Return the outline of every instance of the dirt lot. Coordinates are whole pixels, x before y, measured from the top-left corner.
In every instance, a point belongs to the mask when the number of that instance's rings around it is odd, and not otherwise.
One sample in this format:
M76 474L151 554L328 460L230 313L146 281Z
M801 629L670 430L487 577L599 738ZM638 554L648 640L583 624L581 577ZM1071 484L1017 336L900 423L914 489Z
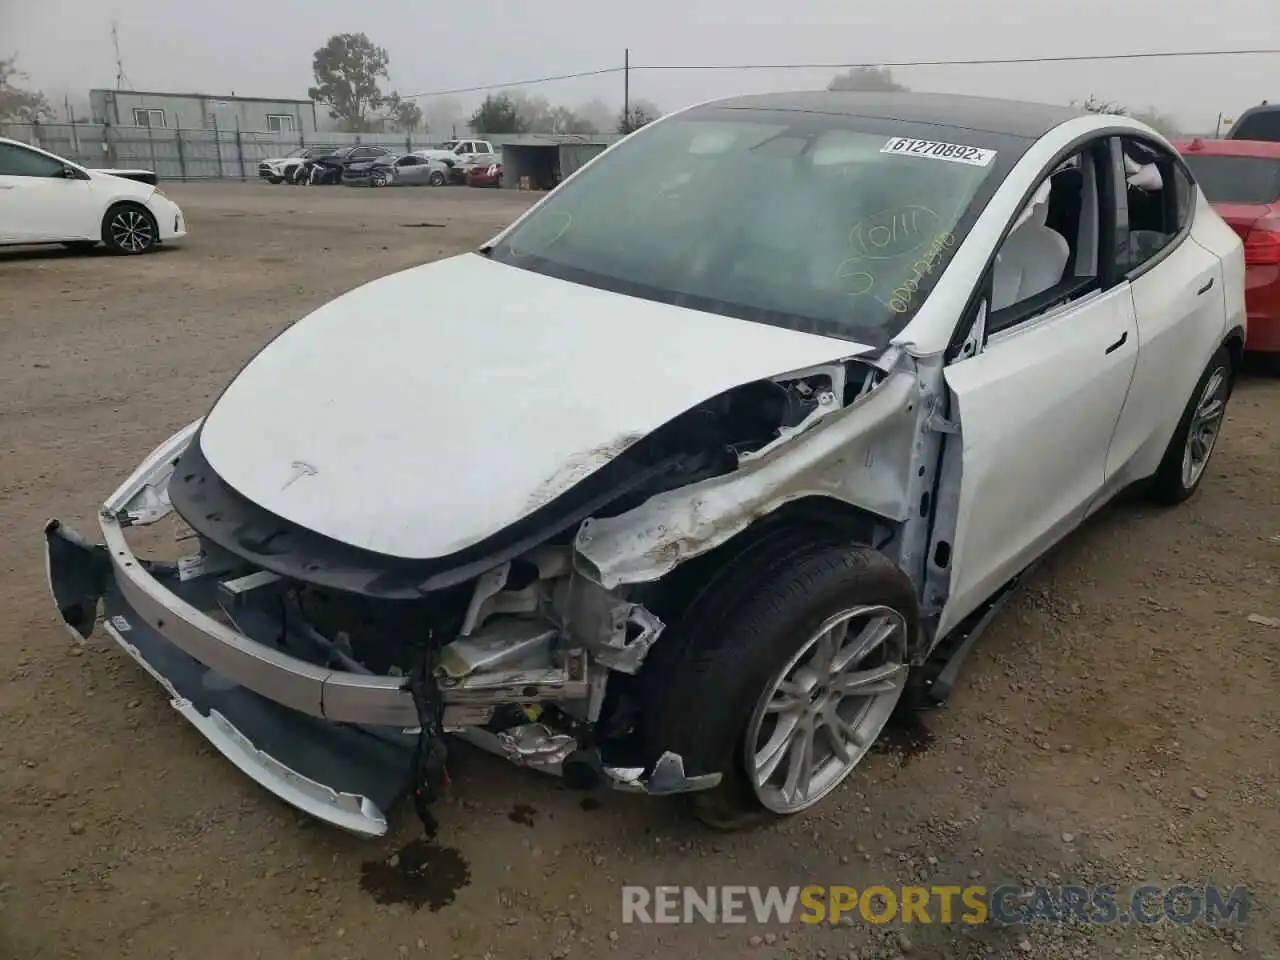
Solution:
M154 444L204 411L222 384L268 337L357 283L475 245L524 207L521 195L459 190L370 192L243 185L174 185L194 230L186 246L136 260L23 251L0 255L0 721L0 957L167 958L431 958L774 957L1279 957L1280 789L1278 629L1247 618L1280 616L1280 379L1254 376L1240 384L1211 473L1196 499L1168 513L1133 504L1113 507L1064 544L993 626L948 708L897 730L893 747L870 758L817 816L747 835L708 836L673 805L617 795L598 808L547 779L468 752L459 756L436 843L424 845L411 811L401 810L385 842L363 842L308 823L233 770L172 712L157 685L105 640L72 650L44 588L40 526L49 515L86 525L100 501ZM620 884L900 884L927 883L1248 884L1253 900L1244 927L890 927L622 926ZM405 879L416 858L429 862L428 880Z

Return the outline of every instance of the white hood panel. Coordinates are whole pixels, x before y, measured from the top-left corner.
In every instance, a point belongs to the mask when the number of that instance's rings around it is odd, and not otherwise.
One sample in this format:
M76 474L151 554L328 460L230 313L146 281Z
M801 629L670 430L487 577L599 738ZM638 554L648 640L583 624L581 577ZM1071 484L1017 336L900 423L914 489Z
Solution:
M689 310L585 287L466 254L379 279L327 304L286 331L247 365L208 414L201 447L214 470L238 492L275 514L341 542L413 560L446 556L491 536L548 502L617 456L627 446L681 413L733 386L864 352L858 344Z

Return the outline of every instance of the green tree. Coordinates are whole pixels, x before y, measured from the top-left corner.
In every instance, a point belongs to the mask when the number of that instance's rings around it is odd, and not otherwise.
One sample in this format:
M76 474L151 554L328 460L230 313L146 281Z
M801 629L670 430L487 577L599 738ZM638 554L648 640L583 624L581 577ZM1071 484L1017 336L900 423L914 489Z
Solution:
M42 92L21 88L14 82L27 79L27 74L16 67L16 55L8 58L0 58L0 121L11 121L27 123L54 119L56 115Z
M893 78L891 69L887 67L864 67L852 67L846 72L833 78L828 85L828 90L837 91L905 92L910 88L898 82Z
M368 128L370 115L383 106L386 100L380 89L379 79L387 79L389 59L386 49L375 46L365 33L344 33L331 36L326 44L315 52L313 59L313 72L316 83L307 93L312 99L329 107L330 115L346 131L357 132Z
M661 116L661 112L652 102L641 99L631 102L629 109L624 109L619 115L617 126L618 134L628 134L637 130L657 119Z
M393 91L385 100L384 105L388 115L388 124L392 129L402 132L414 132L425 128L422 110L414 100L402 98L397 92Z
M525 120L520 114L519 107L510 94L503 93L495 95L487 95L484 101L471 116L469 124L474 132L482 134L501 134L522 133L527 131Z

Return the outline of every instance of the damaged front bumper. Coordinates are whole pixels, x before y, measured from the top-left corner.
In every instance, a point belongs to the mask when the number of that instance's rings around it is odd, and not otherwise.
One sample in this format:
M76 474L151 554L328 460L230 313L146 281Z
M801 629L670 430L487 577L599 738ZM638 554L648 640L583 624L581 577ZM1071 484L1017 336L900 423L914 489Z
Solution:
M151 524L171 513L166 489L175 462L199 426L194 423L157 449L105 503L98 517L103 541L95 544L53 519L45 527L48 583L60 615L78 642L90 636L100 616L104 631L166 689L173 707L241 771L291 805L325 822L362 836L377 837L387 832L387 810L409 792L412 756L419 729L419 718L405 678L332 669L291 654L307 646L306 628L253 606L227 608L228 589L252 577L230 581L176 564L152 562L136 557L125 537L125 527ZM495 704L533 705L541 701L584 697L606 668L583 654L555 668L517 664L460 681L444 676L440 684L447 730L520 765L567 776L584 751L576 739L536 721L494 733L479 726ZM720 773L687 778L679 755L667 753L648 769L596 766L603 782L618 789L664 795L717 786Z

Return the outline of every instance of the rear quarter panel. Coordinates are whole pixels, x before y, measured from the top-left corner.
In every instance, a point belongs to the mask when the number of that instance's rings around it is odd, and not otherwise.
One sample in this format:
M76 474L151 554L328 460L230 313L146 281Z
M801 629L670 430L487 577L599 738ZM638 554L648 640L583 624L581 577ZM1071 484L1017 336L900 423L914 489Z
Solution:
M1223 291L1225 303L1225 323L1224 336L1237 326L1244 333L1247 329L1247 315L1245 301L1245 268L1242 242L1234 230L1226 224L1208 202L1201 191L1197 190L1197 209L1192 231L1192 239L1207 250L1215 254L1222 261Z

